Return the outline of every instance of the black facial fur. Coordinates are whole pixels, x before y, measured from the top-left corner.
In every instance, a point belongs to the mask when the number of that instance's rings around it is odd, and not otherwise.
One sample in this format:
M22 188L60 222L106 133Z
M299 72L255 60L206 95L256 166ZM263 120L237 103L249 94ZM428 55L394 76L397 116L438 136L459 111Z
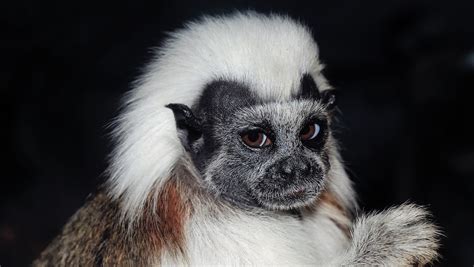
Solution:
M175 114L178 130L187 133L188 138L183 140L183 144L189 151L196 167L211 190L230 202L241 207L252 207L287 210L298 208L315 200L323 186L329 167L328 155L329 150L326 146L329 131L327 123L328 105L323 100L332 99L319 94L316 85L310 75L302 80L302 97L286 102L263 101L255 95L243 84L230 81L216 81L207 85L198 101L192 108L178 104L167 105ZM250 147L243 143L241 133L258 128L272 140L271 144L260 148ZM320 134L314 140L306 141L301 140L301 131L308 123L318 123L321 128Z
M309 99L318 100L325 104L328 111L330 111L334 109L336 105L336 94L335 90L331 89L320 91L316 83L311 75L306 73L302 75L300 86L299 94L299 98L304 99Z
M305 99L319 99L320 97L319 90L314 80L311 76L310 74L304 74L301 79L300 90L300 96Z

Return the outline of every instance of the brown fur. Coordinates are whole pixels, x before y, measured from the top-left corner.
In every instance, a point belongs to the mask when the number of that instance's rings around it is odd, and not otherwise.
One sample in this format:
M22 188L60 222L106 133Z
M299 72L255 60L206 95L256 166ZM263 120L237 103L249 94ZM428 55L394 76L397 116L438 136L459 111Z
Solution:
M167 247L170 253L176 256L179 255L183 256L185 251L184 246L184 225L189 216L190 208L190 201L184 201L182 194L179 190L177 183L172 182L167 184L158 198L155 209L151 206L156 203L152 201L147 202L143 219L142 218L144 232L151 234L154 242L160 247ZM157 213L147 212L155 210Z
M151 200L156 199L150 196L143 215L136 225L130 227L120 222L120 216L118 202L111 199L103 192L99 192L88 201L81 209L76 212L65 226L60 234L43 252L32 266L135 266L151 265L152 255L158 255L165 251L172 256L184 255L184 227L190 211L190 205L183 200L177 182L169 182L158 197L156 204Z

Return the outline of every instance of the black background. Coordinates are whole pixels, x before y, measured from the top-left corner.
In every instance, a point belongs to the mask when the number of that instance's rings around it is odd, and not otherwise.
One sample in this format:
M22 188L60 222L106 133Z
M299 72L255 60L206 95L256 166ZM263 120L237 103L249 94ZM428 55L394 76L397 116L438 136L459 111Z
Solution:
M3 165L0 192L0 266L24 266L30 263L53 237L94 188L103 181L107 155L111 148L106 126L117 114L120 99L150 57L150 48L160 44L166 31L170 31L203 14L218 14L251 8L258 11L286 13L303 21L310 26L320 47L321 57L327 66L325 73L336 88L340 89L339 104L341 111L339 133L344 157L359 194L360 204L365 210L380 209L409 200L429 207L445 234L440 265L467 266L474 264L474 129L473 125L474 55L474 1L383 1L377 0L355 1L207 1L155 1L151 3L140 3L136 1L94 2L4 2L0 8L1 32L1 111Z

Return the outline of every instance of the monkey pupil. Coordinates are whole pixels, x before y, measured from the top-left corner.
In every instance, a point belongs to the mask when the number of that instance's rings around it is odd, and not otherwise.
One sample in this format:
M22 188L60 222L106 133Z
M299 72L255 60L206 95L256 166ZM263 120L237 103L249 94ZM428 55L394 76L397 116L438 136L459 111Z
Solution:
M309 124L307 125L303 128L302 133L304 135L308 134L308 133L310 130L310 125Z
M257 131L253 131L249 133L248 134L248 140L252 142L255 142L259 140L260 133L256 132Z

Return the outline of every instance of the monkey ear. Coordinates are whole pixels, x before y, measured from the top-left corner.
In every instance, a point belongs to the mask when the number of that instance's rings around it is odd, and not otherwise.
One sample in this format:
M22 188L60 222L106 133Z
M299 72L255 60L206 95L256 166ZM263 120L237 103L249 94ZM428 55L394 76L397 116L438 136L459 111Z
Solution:
M182 142L186 149L190 148L192 143L201 137L202 133L202 129L201 120L195 116L192 111L187 105L181 104L172 103L165 106L172 110L175 118L177 129L180 134L180 138Z
M300 91L299 96L304 99L312 99L321 101L326 107L330 111L334 109L336 105L336 90L332 89L328 89L326 90L320 91L315 81L310 74L305 73L301 78Z
M321 97L321 102L325 105L327 110L332 111L336 106L336 90L332 89L328 89L321 92L320 91Z

